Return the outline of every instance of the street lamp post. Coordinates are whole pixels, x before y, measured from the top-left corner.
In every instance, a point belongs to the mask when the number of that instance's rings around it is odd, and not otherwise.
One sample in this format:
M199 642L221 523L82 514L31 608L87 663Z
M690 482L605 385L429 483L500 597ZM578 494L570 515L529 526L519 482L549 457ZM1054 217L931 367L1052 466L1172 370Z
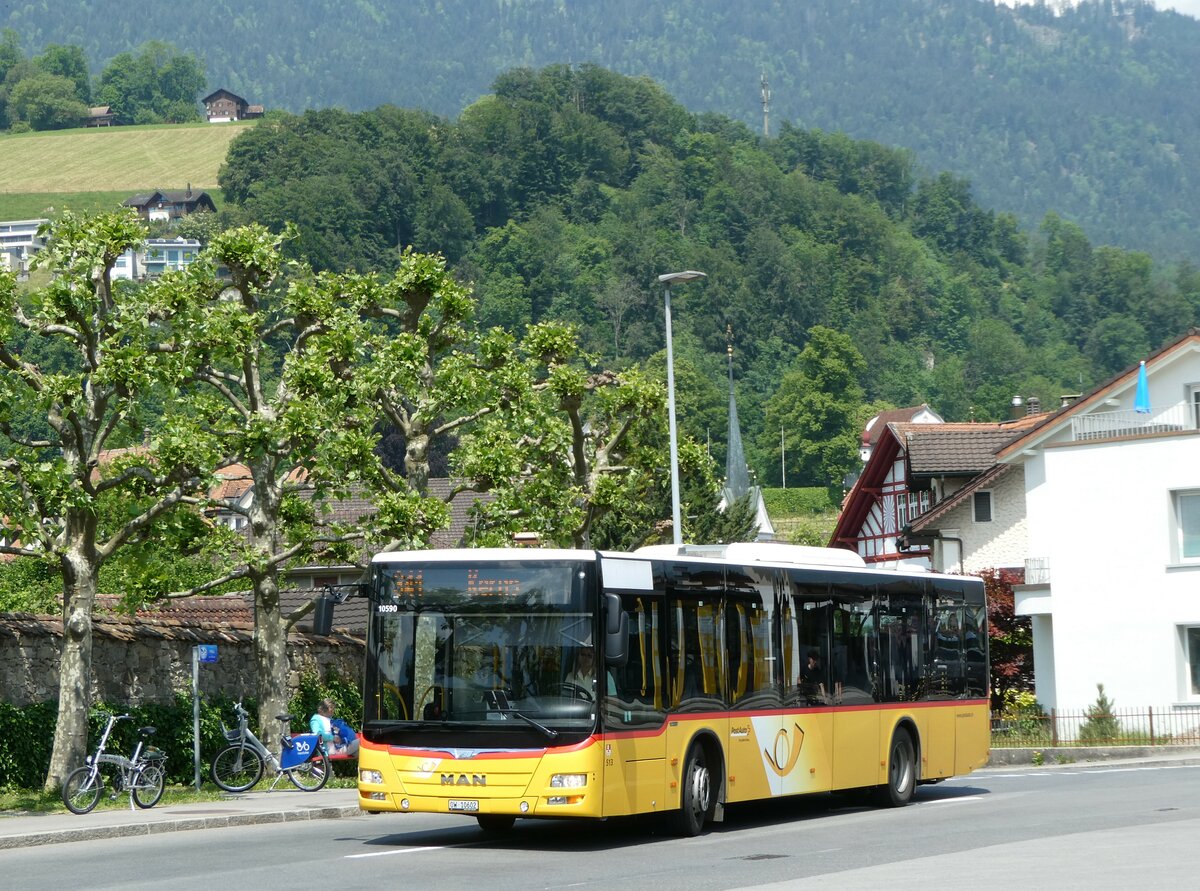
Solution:
M670 471L672 494L673 542L678 548L682 543L682 532L678 464L678 454L673 363L671 301L671 284L683 283L706 277L705 273L690 270L676 273L669 273L658 276L658 281L664 285L666 343L670 458Z

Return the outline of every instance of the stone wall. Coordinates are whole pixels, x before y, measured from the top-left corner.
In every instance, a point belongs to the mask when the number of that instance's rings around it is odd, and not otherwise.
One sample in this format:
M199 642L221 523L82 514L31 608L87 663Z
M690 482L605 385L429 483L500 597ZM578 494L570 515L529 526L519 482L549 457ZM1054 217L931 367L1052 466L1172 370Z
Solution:
M174 619L98 615L93 618L92 701L138 706L150 703L171 704L177 691L191 691L193 647L198 644L217 644L218 662L200 665L200 690L208 696L254 697L256 688L252 628L228 623L189 623ZM61 618L9 613L0 615L0 698L19 706L57 698L62 629ZM289 685L294 693L302 673L314 669L322 679L331 671L343 678L362 684L364 640L347 634L324 636L292 634L287 641L291 669Z

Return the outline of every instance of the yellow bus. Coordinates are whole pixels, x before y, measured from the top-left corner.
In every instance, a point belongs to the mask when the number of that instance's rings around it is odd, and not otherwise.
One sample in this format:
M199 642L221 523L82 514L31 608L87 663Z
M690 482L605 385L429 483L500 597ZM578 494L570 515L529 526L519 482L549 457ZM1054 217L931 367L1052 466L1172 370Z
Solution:
M661 813L681 835L696 835L724 816L725 805L790 795L868 788L882 806L904 806L917 785L968 772L987 762L989 736L987 633L983 583L978 578L868 568L852 551L770 544L734 544L718 546L659 546L624 554L577 550L483 549L383 553L373 558L358 788L364 810L472 815L486 832L505 832L519 818L603 818Z

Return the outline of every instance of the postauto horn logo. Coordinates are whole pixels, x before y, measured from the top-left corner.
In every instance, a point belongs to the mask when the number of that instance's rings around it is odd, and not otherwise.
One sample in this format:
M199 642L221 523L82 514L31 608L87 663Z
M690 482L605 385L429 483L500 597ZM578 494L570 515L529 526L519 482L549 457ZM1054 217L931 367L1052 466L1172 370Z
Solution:
M797 762L803 745L804 733L798 724L794 724L793 733L789 735L788 728L780 728L775 735L772 750L763 749L764 760L775 772L779 777L785 777L790 774Z

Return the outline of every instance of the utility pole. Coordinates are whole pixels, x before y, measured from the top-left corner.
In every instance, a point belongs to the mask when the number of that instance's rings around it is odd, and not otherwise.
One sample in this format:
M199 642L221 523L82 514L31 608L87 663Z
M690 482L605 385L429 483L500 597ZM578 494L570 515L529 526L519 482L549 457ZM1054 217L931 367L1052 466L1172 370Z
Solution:
M785 431L783 426L781 426L781 472L782 488L786 489L786 448Z
M763 134L764 138L769 137L769 113L770 91L767 75L764 70L761 75L761 90L763 117Z

